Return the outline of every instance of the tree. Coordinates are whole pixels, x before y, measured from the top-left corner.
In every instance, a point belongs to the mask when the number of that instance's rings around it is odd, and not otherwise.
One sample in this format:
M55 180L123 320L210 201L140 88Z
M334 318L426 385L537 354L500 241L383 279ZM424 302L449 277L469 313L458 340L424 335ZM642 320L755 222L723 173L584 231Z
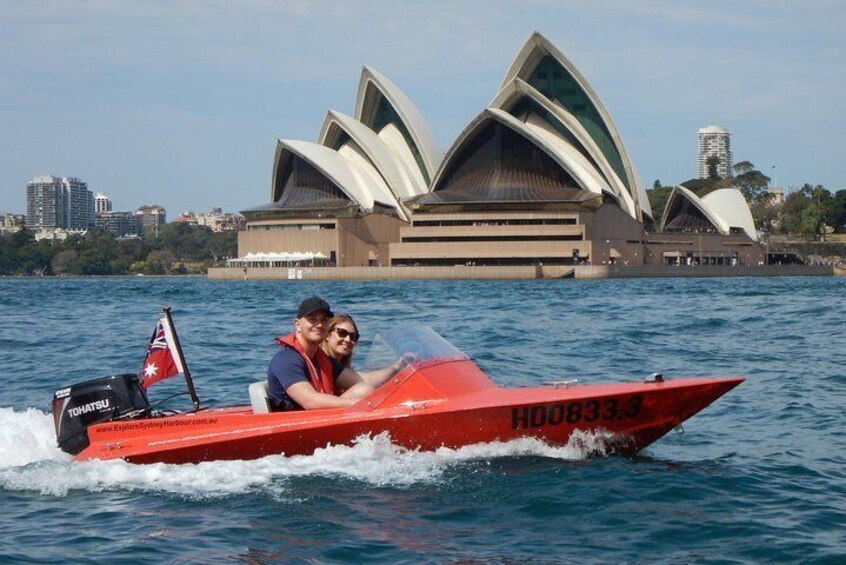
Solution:
M210 265L237 254L237 233L213 233L208 227L176 224L162 226L161 237L150 235L144 239L118 240L111 234L95 227L83 235L71 235L61 242L47 240L35 241L33 233L25 228L13 234L0 235L0 274L44 275L70 273L86 275L102 275L123 274L130 271L151 274L168 274L174 272L202 272Z
M208 243L213 234L210 228L206 226L194 226L187 224L170 223L163 226L160 231L160 238L162 249L170 250L177 258L194 261L201 261L209 259L211 255L208 248Z
M740 189L747 201L751 202L760 200L771 197L768 188L770 178L757 170L751 170L734 177L734 184Z
M833 224L834 210L831 193L821 185L815 185L812 190L812 197L817 209L818 223L815 233L819 235L824 242L825 240L826 227Z
M816 238L820 230L820 227L822 223L821 216L818 209L814 206L808 206L801 212L800 228L800 232L802 236L810 238Z
M82 275L112 275L110 267L111 258L100 250L93 248L89 248L82 252L77 260L73 265L73 272Z
M714 155L709 155L706 160L706 165L707 169L708 179L720 179L719 172L719 167L721 160L718 156Z
M143 260L151 250L145 241L140 239L119 240L120 256L126 259L126 264L128 265L136 261Z
M14 272L14 267L16 263L16 250L13 248L11 236L5 235L0 235L0 274L10 274Z
M53 274L52 270L51 261L53 253L53 246L51 241L45 239L37 242L34 239L18 250L17 265L15 271L18 274L33 275L48 275Z
M653 189L660 189L662 186L660 179L656 179L653 184Z
M749 203L754 223L757 229L766 235L772 234L779 219L779 208L773 204L773 197Z
M12 243L13 248L19 250L24 247L35 242L34 233L28 229L25 228L11 235Z
M834 195L832 202L832 209L831 224L838 233L846 233L846 190L839 190Z
M52 271L57 274L72 272L73 264L77 260L78 254L76 250L72 249L65 249L56 253L51 260Z
M730 179L711 178L703 179L690 179L680 184L698 195L697 196L702 197L706 195L710 192L719 188L723 188L729 186L732 184Z
M647 191L647 195L652 209L654 220L658 223L660 222L668 199L673 187L658 187Z
M222 233L214 233L208 242L208 250L211 255L211 260L216 264L225 259L237 256L237 232L224 232Z
M175 259L174 254L168 250L152 250L147 256L145 260L147 270L146 274L166 274L170 273L172 265Z
M782 216L781 221L783 229L789 234L797 235L802 234L805 226L804 213L808 207L810 202L809 194L812 188L810 185L806 184L798 191L790 193L786 198L782 211Z
M754 170L754 166L751 162L747 161L740 161L732 167L735 173L735 176L742 175L746 173L750 172Z

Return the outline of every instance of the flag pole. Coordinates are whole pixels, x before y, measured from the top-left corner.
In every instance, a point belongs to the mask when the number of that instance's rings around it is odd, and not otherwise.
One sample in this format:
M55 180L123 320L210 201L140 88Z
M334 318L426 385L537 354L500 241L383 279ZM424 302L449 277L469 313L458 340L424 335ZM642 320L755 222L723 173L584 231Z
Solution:
M193 381L186 363L184 357L176 329L171 317L171 307L164 305L163 310L167 319L173 338L176 349L179 356L179 359L184 370L184 375L189 393L193 402L194 408L194 412L198 410L200 405L200 401L195 391Z

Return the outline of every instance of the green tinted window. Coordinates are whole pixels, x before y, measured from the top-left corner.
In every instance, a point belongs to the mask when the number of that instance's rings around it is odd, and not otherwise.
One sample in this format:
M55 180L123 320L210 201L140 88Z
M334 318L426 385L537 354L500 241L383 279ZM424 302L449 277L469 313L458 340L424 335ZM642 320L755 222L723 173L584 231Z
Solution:
M528 82L548 98L558 103L572 113L579 121L596 143L614 170L627 186L631 186L624 169L621 156L613 144L610 134L595 106L591 102L588 96L571 75L552 57L547 55L540 61L531 74Z
M374 117L372 128L377 133L381 131L387 124L392 124L399 129L409 147L416 162L427 185L431 181L421 153L413 138L394 108L384 96L380 96L378 108Z
M536 114L542 118L545 122L553 126L555 130L584 156L598 171L599 168L595 161L577 138L554 116L546 109L530 98L524 97L510 110L510 114L524 122L530 114Z
M341 148L345 144L350 141L351 138L349 136L346 132L341 132L338 136L332 145L332 149L337 150Z

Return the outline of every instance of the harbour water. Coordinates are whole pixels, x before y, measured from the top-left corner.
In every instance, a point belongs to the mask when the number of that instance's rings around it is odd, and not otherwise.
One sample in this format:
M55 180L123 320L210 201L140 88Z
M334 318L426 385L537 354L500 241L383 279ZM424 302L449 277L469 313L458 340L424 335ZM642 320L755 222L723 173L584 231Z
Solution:
M846 328L846 277L597 280L344 282L240 281L146 277L73 279L0 279L0 563L98 562L128 559L134 563L428 562L433 563L846 563ZM667 377L743 374L748 381L636 457L586 455L584 446L553 447L529 440L426 453L401 449L382 436L362 437L355 446L328 446L311 456L182 465L135 466L119 461L74 464L56 447L49 401L56 388L99 376L139 370L148 338L163 304L170 305L199 394L206 405L246 404L248 383L262 378L274 348L271 338L289 328L298 301L315 292L358 319L364 351L373 332L403 319L429 325L473 358L500 384L516 386L570 378L592 383L637 380L657 371Z

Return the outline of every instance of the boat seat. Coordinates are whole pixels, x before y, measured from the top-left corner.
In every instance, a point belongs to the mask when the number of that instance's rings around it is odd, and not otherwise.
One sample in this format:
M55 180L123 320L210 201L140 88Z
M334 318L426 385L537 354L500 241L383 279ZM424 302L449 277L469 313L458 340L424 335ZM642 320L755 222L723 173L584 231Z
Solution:
M254 413L268 413L271 411L267 391L267 380L262 380L264 381L255 382L249 385L249 395L252 408Z

